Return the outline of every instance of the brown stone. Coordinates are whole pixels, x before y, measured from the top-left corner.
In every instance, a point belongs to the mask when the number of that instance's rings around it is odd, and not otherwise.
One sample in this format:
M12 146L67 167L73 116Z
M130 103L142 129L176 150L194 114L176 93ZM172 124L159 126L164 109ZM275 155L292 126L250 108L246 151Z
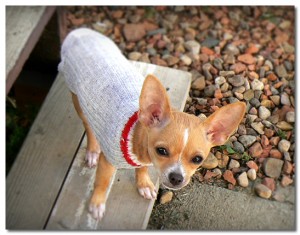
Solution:
M163 66L167 67L168 66L166 62L167 61L163 61L165 60L158 58L160 57L153 57L152 59L151 57L151 62L154 64L161 66Z
M284 174L281 181L281 185L284 187L285 187L293 183L293 180L289 177L285 175Z
M257 194L259 196L266 199L270 198L272 194L272 191L266 186L262 184L257 184L254 189L255 189L255 191Z
M246 49L245 53L248 54L256 54L259 50L259 49L256 45L252 45Z
M216 89L214 95L214 97L218 99L222 99L223 97L221 90L222 89Z
M270 139L270 144L274 146L277 146L280 140L280 137L279 136L275 136Z
M285 161L283 167L283 173L288 174L286 175L290 175L292 173L293 169L293 164L292 166L291 162L287 161Z
M215 54L214 50L211 49L207 47L201 47L201 53L208 55L214 55Z
M282 157L283 157L281 152L277 149L271 149L270 152L270 156L271 158L282 159Z
M275 133L274 130L267 128L264 129L265 135L267 138L271 138L274 134Z
M236 180L233 175L232 171L228 170L226 170L223 175L224 180L225 180L233 185L236 185Z
M275 180L272 178L267 177L262 180L262 184L268 187L271 191L275 191L276 187Z
M260 158L267 158L269 156L270 150L273 148L271 147L273 146L269 145L263 148L263 150L262 155L261 153Z
M136 42L142 39L146 34L146 32L143 24L125 24L124 29L123 27L123 32L125 37L128 42Z
M249 149L249 155L253 157L261 157L262 152L263 154L263 149L260 143L257 142L253 144Z
M160 203L163 204L167 203L171 201L173 197L173 193L172 191L168 191L164 193L163 194L160 199Z
M243 55L239 55L238 58L239 61L244 63L246 64L250 64L248 65L253 64L255 63L255 58L250 54L241 54Z
M245 164L251 169L255 169L253 170L258 171L258 167L256 163L255 162L251 160L252 161L249 161Z
M282 167L284 162L281 160L274 158L268 158L264 161L263 170L264 168L264 173L268 176L272 178L279 178L279 177L281 173Z
M125 12L121 10L117 10L112 12L112 16L114 19L118 19L122 18L122 17L124 13Z
M269 140L266 135L262 135L261 137L261 141L262 147L265 147L269 145Z
M276 81L277 80L277 76L273 73L270 73L267 77L269 81Z
M238 74L246 70L246 65L242 63L239 62L235 64L231 66L230 65L230 70L232 70L237 74Z

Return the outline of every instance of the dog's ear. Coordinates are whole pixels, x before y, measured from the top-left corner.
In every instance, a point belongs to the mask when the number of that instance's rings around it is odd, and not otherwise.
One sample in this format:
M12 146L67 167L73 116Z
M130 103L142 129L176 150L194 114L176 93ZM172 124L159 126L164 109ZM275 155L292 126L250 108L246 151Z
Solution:
M139 119L141 123L147 127L163 127L169 123L171 116L171 107L169 99L166 90L159 80L153 75L148 75L145 79L142 89L139 101Z
M203 124L208 140L211 144L211 146L223 145L234 132L238 127L239 124L243 118L246 110L246 105L242 102L237 102L232 104L227 105L221 108L215 112L205 120Z

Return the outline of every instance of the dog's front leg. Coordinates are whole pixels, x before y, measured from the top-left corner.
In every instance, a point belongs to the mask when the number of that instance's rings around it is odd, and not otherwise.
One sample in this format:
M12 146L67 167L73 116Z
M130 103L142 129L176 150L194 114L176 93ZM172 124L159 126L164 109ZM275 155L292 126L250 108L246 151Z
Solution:
M116 168L107 161L103 153L101 152L97 169L95 181L93 194L90 203L89 209L95 219L100 220L101 220L104 214L105 210L105 205L106 201L109 191L110 184L114 174L115 174Z
M138 190L141 196L147 199L155 199L157 196L157 190L154 185L149 176L148 171L148 167L142 167L140 168L136 168L135 173L136 171L136 182Z

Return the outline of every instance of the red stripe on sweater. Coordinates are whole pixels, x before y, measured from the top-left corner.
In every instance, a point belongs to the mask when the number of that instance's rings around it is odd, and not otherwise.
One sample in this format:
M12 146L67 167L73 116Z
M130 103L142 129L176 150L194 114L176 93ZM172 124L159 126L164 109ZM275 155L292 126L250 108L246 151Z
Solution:
M129 141L130 141L128 136L131 129L138 119L138 112L136 112L129 118L128 122L125 125L124 129L123 129L121 138L120 143L121 150L125 159L126 159L127 163L135 167L139 167L142 165L134 163L129 153L129 149L128 145Z

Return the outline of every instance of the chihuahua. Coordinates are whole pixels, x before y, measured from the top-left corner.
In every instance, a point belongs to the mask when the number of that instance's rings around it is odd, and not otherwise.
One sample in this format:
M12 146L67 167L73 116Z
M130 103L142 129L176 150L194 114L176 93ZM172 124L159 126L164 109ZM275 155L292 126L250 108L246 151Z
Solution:
M112 178L118 168L135 168L137 189L139 194L146 199L156 199L157 191L148 174L148 166L153 165L159 176L161 184L168 189L177 190L187 185L191 177L206 159L212 147L224 144L235 131L245 115L246 105L242 102L229 104L217 110L204 121L193 115L178 111L172 108L165 88L155 76L150 74L145 79L135 70L111 40L100 34L88 29L77 29L69 34L62 45L62 61L58 68L62 72L71 91L74 106L85 127L87 138L87 145L86 160L89 167L97 166L94 190L90 202L89 209L95 219L101 220L105 211L105 205Z

